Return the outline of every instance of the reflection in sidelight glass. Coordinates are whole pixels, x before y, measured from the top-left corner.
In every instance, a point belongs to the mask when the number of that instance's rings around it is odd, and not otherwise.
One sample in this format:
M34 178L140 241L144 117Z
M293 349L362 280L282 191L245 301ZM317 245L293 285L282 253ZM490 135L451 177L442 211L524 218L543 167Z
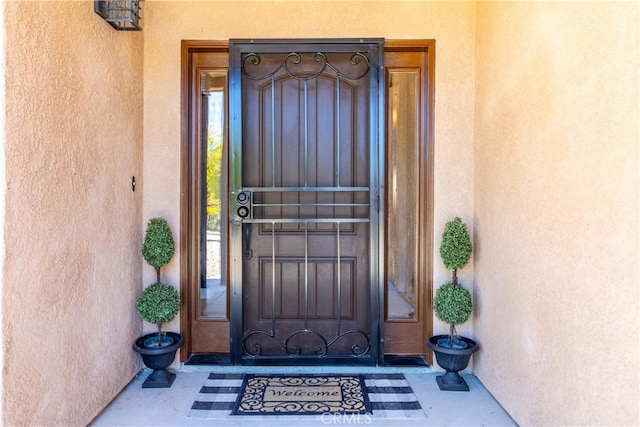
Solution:
M387 319L416 319L416 289L417 231L418 163L419 148L418 144L419 112L417 101L419 78L418 70L389 70L388 79L388 113L387 117L388 137L387 146L388 170L387 243L387 293L386 297L387 311Z
M225 191L224 168L226 132L225 116L227 89L227 70L211 70L200 72L200 118L201 122L200 131L202 147L201 174L202 182L201 237L201 261L200 312L201 317L220 318L227 318L227 281L223 279L226 275L226 256L225 251L226 229L222 214L225 210Z

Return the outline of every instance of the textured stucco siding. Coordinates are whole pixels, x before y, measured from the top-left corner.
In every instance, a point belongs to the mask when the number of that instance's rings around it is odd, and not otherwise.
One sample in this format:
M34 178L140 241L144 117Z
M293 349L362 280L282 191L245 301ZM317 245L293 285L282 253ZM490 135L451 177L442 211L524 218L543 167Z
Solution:
M93 12L93 2L4 2L6 41L6 140L6 218L4 226L6 257L3 274L3 344L4 348L3 425L87 425L140 369L139 357L131 349L132 341L142 328L133 308L134 299L141 289L141 186L131 192L131 176L140 177L142 156L142 33L117 33Z
M475 285L477 305L475 331L483 346L476 359L476 374L520 425L638 425L640 356L639 347L639 183L639 3L571 2L498 2L477 5L475 177Z

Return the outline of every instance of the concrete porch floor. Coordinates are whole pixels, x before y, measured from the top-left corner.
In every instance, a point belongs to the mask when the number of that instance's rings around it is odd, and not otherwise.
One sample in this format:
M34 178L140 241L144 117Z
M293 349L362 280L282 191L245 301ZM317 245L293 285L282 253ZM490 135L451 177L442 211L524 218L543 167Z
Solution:
M410 384L426 415L426 419L344 419L344 424L365 424L376 426L411 427L416 426L513 426L517 425L475 376L468 374L463 375L470 388L470 392L445 392L438 389L435 378L439 373L427 368L397 367L301 367L289 368L276 366L270 367L183 366L175 370L177 377L172 387L167 389L142 389L141 385L151 371L144 369L90 425L95 426L217 426L262 426L297 427L301 425L315 425L340 424L340 422L315 419L303 420L299 417L293 417L291 421L279 419L270 420L263 417L248 416L213 420L191 419L187 417L192 404L210 372L223 373L304 373L308 374L334 373L403 373Z

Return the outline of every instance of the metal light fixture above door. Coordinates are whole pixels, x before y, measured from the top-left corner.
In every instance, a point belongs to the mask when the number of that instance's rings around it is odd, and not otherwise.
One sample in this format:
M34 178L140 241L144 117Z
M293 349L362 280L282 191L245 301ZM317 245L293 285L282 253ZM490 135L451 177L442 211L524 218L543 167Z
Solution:
M115 29L121 31L141 31L142 29L139 22L141 9L140 4L142 0L94 0L94 11Z

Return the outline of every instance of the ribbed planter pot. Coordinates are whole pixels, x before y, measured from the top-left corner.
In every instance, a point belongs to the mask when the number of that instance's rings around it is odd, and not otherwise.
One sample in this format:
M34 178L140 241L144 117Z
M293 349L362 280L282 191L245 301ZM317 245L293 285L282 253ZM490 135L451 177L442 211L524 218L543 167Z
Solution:
M431 337L426 344L434 351L438 365L444 369L446 373L436 378L440 390L451 391L469 391L469 387L464 380L457 372L465 369L468 365L471 355L479 349L478 344L474 341L468 338L462 337L457 338L467 343L467 348L462 349L458 348L442 347L437 344L438 340L449 337L447 335L439 335Z
M156 333L148 334L137 339L133 345L133 349L137 352L141 354L144 364L153 371L145 381L141 388L169 388L173 384L176 375L167 371L166 368L170 366L174 359L177 350L183 343L183 339L181 335L171 332L167 332L165 336L174 342L166 346L158 348L152 348L145 346L145 342L158 335Z

